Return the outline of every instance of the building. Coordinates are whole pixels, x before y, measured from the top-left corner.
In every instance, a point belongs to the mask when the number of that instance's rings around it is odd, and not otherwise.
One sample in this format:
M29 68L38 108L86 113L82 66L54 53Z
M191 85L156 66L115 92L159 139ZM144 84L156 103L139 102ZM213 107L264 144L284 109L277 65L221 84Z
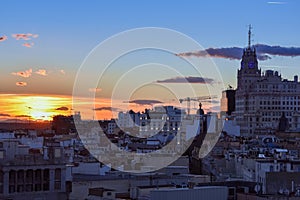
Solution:
M66 178L66 166L62 154L62 150L60 147L52 146L46 148L43 155L41 154L39 149L32 149L28 146L19 143L18 139L4 139L0 141L0 199L15 199L17 200L26 198L27 199L67 199L66 185L67 187Z
M229 86L230 88L226 90L222 91L221 104L221 111L222 115L228 115L230 116L235 110L235 96L236 90L232 89L231 86Z
M140 112L136 113L132 110L131 110L127 112L119 112L118 114L117 125L121 128L130 128L138 126L140 123L140 115L142 114L138 113Z
M276 194L281 189L287 189L292 192L297 184L298 186L300 182L299 173L300 175L300 161L298 160L275 159L257 159L255 162L255 170L256 182L261 185L261 189L263 194ZM292 186L292 182L294 182L295 186Z
M258 62L255 47L251 46L251 29L249 29L249 40L248 47L243 52L240 70L238 68L236 98L236 111L234 112L237 123L241 128L241 136L252 136L256 134L267 134L274 133L278 128L280 118L284 113L289 123L289 130L296 130L300 128L300 84L298 81L298 76L295 75L293 80L282 79L281 75L277 71L267 70L264 74L258 67Z
M155 200L178 200L185 199L194 200L201 199L222 200L227 200L228 198L228 188L223 186L202 186L204 187L186 188L176 188L168 189L154 190L150 192L150 199Z

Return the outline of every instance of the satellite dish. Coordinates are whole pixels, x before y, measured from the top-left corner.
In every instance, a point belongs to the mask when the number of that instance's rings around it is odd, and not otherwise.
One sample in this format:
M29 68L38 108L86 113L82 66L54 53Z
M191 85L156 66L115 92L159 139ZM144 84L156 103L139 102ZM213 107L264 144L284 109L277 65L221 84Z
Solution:
M258 193L260 192L261 188L262 187L258 184L256 184L254 188L255 192Z

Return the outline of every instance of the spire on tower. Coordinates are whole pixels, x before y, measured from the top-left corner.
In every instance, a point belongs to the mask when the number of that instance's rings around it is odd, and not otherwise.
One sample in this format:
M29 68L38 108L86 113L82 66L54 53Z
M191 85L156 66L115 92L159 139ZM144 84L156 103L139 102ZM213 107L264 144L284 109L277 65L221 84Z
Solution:
M251 46L251 31L252 27L250 23L249 27L248 36L248 48L252 47Z

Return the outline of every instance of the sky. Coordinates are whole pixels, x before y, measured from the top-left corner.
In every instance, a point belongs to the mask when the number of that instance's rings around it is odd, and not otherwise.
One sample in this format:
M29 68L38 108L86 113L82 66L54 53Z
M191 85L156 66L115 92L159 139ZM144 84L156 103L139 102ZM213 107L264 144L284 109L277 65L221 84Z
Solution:
M198 50L195 46L185 46L184 42L176 44L184 46L182 50L176 53L195 52L211 48L215 49L236 47L243 48L247 46L248 32L248 25L252 24L252 44L262 44L267 45L269 59L260 61L259 65L263 70L270 69L278 70L284 78L292 79L293 75L298 73L300 64L299 52L300 42L299 1L269 1L265 0L249 1L243 0L221 1L212 0L202 1L119 1L13 1L1 1L0 14L0 94L0 119L18 118L23 115L29 115L33 120L42 119L50 120L54 114L70 114L72 109L81 109L71 104L74 83L78 72L85 61L90 59L91 52L102 42L119 33L133 29L147 27L156 27L173 30L181 33L192 39L203 48ZM92 118L96 114L99 118L108 117L104 112L112 108L119 111L124 104L125 95L128 101L140 99L157 100L164 103L172 104L176 98L182 98L193 95L200 96L206 93L212 83L203 83L203 79L207 81L216 77L201 77L184 59L169 52L145 49L141 51L131 52L115 61L99 80L98 85L88 86L89 80L101 66L102 59L89 62L89 69L80 74L83 78L80 84L85 85L89 95L97 97L97 102L94 106L95 109L85 108L86 118ZM236 88L236 73L239 66L239 59L231 59L220 55L202 57L192 56L183 57L192 62L201 69L214 65L222 79L215 82L221 89L225 89L229 84ZM81 96L81 102L74 102L79 105L90 104L90 99ZM291 46L294 54L286 54L282 57L282 47L284 52L290 51ZM110 103L115 94L119 97L114 105ZM279 46L278 54L269 53L274 50L274 46ZM127 41L120 41L116 46L122 47ZM139 109L140 104L135 104L127 106ZM195 94L186 92L190 86ZM180 81L180 76L185 77L187 81ZM143 65L136 70L130 71L137 66ZM18 107L13 100L18 99ZM149 78L148 83L142 81ZM37 104L44 104L43 108ZM211 108L218 105L210 105ZM137 82L140 87L136 87ZM109 51L114 52L113 48Z

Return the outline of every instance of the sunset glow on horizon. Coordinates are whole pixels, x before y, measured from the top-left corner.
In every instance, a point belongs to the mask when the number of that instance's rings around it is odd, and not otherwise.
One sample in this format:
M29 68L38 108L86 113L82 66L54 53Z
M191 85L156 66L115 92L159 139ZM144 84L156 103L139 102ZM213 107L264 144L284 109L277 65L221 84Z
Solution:
M135 101L131 103L127 103L120 100L116 103L117 107L112 107L110 99L103 99L97 98L94 102L94 109L90 109L91 102L83 98L80 105L76 107L81 109L77 110L72 110L72 96L54 95L20 94L0 94L0 121L14 122L14 120L23 121L51 121L54 116L59 115L72 115L75 111L79 111L81 113L82 119L87 120L92 120L90 119L99 120L117 118L119 112L125 112L131 110L138 112L142 112L146 109L151 109L156 106L163 105L170 105L178 107L178 103L172 102L168 102L157 104L149 105L151 104L140 104L134 103ZM192 103L191 110L193 114L198 108L198 104ZM209 111L213 109L208 106L204 106L204 110ZM145 100L135 100L138 101L152 101L144 99ZM185 106L184 104L181 106Z
M52 120L52 117L56 115L70 115L71 111L70 109L71 103L71 99L66 96L46 95L12 94L0 94L0 108L1 112L0 119L5 120L9 119L30 120L36 121L41 120L48 120L46 121Z

